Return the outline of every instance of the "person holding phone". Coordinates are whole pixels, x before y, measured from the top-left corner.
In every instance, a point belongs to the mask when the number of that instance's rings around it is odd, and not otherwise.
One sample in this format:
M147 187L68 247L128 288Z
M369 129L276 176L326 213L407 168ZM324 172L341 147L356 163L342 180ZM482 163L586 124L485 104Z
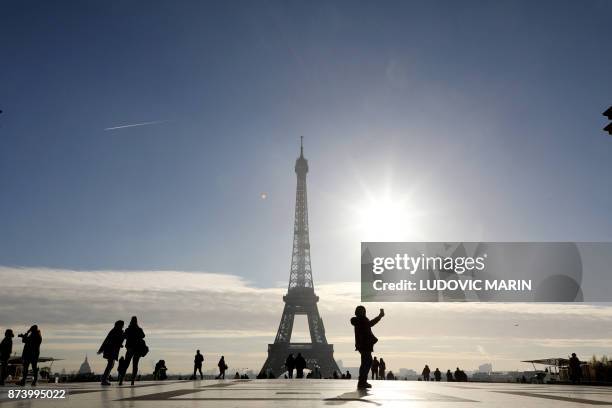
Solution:
M378 340L372 332L371 327L377 324L384 315L384 309L380 309L379 315L375 318L371 320L366 316L366 308L361 305L356 307L355 312L355 316L351 318L350 322L354 326L355 340L355 348L361 355L361 363L359 371L359 379L357 387L361 389L367 388L371 388L371 384L367 383L367 377L372 365L372 354L374 345Z

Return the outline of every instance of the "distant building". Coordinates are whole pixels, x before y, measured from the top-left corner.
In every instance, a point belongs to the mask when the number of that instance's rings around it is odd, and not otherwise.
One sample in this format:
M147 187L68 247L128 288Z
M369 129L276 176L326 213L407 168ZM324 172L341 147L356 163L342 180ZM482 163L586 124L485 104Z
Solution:
M84 361L81 365L78 371L79 376L80 375L83 375L92 374L92 371L90 366L88 362L88 359L87 354Z
M415 370L411 369L404 368L400 368L396 376L400 379L413 380L417 380L419 377L419 375Z
M493 371L491 363L484 363L486 364L479 365L477 372L482 373L490 373Z

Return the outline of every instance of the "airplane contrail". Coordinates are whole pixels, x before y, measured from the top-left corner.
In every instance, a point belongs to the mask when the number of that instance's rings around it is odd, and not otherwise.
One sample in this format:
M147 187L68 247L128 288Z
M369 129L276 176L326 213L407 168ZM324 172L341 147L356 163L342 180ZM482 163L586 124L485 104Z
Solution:
M159 120L157 121L152 121L139 123L123 125L112 127L106 128L103 130L107 131L120 129L134 127L150 125L159 124L164 123L169 121L167 120Z

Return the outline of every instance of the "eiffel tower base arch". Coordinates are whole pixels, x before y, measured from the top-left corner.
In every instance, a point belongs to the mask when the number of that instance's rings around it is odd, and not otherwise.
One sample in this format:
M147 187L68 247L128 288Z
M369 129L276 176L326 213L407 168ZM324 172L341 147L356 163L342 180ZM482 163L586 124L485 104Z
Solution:
M259 375L268 375L271 371L275 379L287 371L285 364L286 357L291 353L295 356L300 352L307 362L307 369L314 370L315 365L318 365L323 378L332 377L334 371L341 375L339 367L333 357L333 344L304 343L276 343L268 345L268 356Z

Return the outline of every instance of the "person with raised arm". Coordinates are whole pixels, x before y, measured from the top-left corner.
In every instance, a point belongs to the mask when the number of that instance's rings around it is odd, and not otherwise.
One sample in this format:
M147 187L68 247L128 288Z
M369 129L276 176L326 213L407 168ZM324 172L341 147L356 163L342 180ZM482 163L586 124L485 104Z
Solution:
M354 326L355 340L355 347L361 356L361 363L359 371L359 378L357 387L361 389L366 388L371 388L371 384L366 381L372 365L372 354L374 345L378 340L372 332L371 328L379 322L384 315L384 309L380 309L379 315L375 318L371 320L366 316L366 308L361 305L356 307L355 312L355 316L351 318L350 322Z

